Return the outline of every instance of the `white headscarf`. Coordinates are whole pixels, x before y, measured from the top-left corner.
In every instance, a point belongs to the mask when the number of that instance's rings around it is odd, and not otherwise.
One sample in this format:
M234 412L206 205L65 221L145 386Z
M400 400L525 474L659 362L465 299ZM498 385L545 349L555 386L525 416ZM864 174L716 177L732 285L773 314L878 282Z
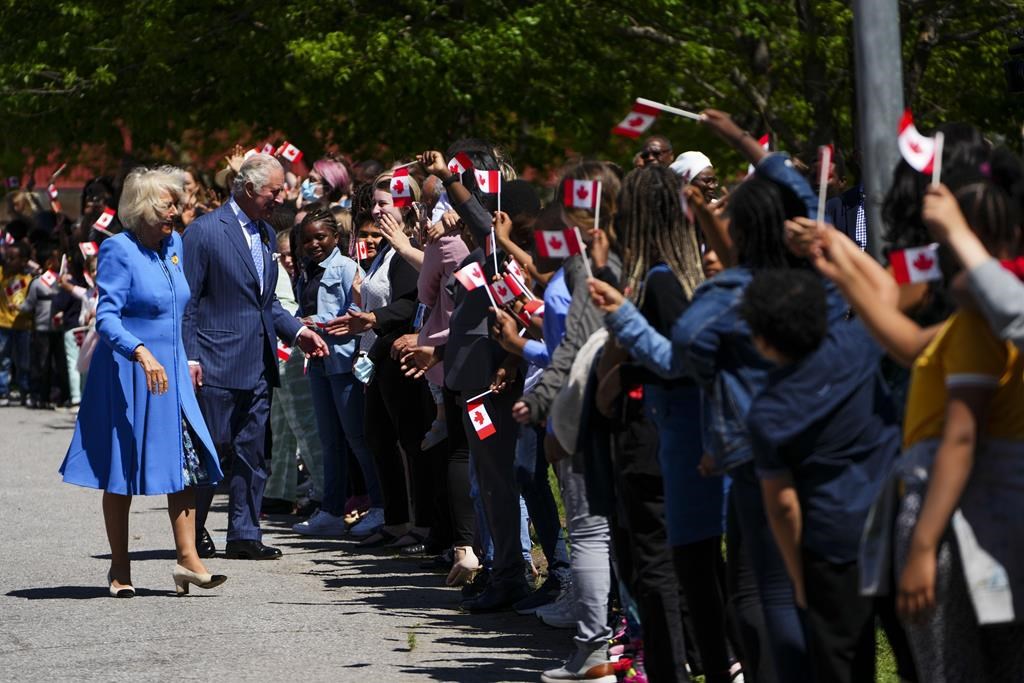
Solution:
M674 162L670 165L670 169L682 178L684 184L688 184L700 173L707 168L713 167L711 161L704 153L697 151L688 151L679 155Z

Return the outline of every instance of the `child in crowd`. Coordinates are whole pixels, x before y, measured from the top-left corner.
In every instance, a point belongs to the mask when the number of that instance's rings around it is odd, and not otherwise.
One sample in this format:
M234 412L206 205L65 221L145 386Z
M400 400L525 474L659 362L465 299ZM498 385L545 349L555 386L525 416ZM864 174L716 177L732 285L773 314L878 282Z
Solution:
M0 267L0 406L7 406L12 401L26 403L29 396L29 347L32 325L32 317L20 309L27 296L32 278L26 271L32 248L25 242L20 241L3 249L4 259Z
M39 250L47 254L43 272L31 282L27 296L21 305L20 310L31 315L33 323L31 369L31 393L29 407L46 408L51 406L52 402L62 403L66 394L67 373L63 342L63 334L54 324L51 313L51 304L59 291L59 272L61 261L61 251L56 248L47 247Z
M778 367L769 373L765 387L750 405L747 421L769 522L794 586L796 603L805 611L809 651L816 680L841 682L873 680L875 663L874 600L859 594L857 552L867 513L899 449L900 427L879 369L882 351L857 319L827 323L825 288L816 274L801 270L765 270L756 274L744 292L742 311L759 353Z

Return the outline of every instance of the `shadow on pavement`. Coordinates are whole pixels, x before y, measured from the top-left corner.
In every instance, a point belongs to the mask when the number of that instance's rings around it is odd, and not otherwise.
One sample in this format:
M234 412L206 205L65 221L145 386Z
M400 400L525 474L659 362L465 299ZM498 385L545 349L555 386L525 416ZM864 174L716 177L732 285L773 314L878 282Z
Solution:
M129 551L129 557L130 561L163 560L177 560L176 550L170 549L153 549L155 550ZM106 554L91 555L92 559L110 560L112 556L108 553Z
M78 600L103 598L108 599L113 599L105 586L55 586L16 590L8 592L5 596L36 600L48 600L55 599ZM161 597L176 596L175 592L171 590L165 591L137 588L135 597Z

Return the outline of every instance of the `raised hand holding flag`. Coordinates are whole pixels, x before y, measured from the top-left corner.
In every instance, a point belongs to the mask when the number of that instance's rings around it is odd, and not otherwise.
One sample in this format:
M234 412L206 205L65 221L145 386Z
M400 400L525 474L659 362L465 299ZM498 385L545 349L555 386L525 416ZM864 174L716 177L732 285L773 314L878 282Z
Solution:
M461 175L467 171L473 169L473 165L471 160L465 152L459 152L449 161L448 166L450 173Z
M92 227L98 231L111 236L111 234L108 229L117 213L113 208L107 207L100 216L94 223Z
M903 285L942 279L942 273L939 267L938 250L938 244L929 245L890 252L889 259L893 272L893 276L897 283Z
M612 129L612 133L631 138L637 138L644 132L653 125L659 114L659 110L653 107L644 104L634 103L630 111L624 119L616 126Z
M920 134L913 122L913 117L909 109L904 112L899 125L899 132L897 140L900 152L905 161L916 170L922 173L932 173L935 154L935 139Z
M600 190L600 181L596 180L589 180L567 179L564 185L563 196L563 205L569 208L595 209L597 205L597 200Z

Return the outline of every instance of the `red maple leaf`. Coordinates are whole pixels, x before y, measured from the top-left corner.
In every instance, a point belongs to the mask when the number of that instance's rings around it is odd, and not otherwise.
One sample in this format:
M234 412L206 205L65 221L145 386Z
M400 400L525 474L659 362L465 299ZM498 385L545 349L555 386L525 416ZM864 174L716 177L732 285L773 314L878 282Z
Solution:
M588 195L588 191L583 186L579 186L576 193L580 200L585 200Z
M629 119L628 123L629 127L635 128L639 127L643 125L645 119L641 116L634 117L636 118Z
M909 149L916 154L920 154L922 150L918 142L914 141L910 141L908 144Z
M482 425L484 421L482 413L479 411L473 411L473 421L478 424Z
M922 272L925 272L931 269L935 262L934 259L930 258L925 252L921 252L914 260L912 264L915 269Z
M497 291L502 298L504 298L507 293L507 289L503 286L499 286L496 291Z
M404 192L404 187L405 189L404 183L400 180L395 180L393 187L396 193L400 193Z
M554 250L560 250L563 244L555 235L549 239L548 245Z

